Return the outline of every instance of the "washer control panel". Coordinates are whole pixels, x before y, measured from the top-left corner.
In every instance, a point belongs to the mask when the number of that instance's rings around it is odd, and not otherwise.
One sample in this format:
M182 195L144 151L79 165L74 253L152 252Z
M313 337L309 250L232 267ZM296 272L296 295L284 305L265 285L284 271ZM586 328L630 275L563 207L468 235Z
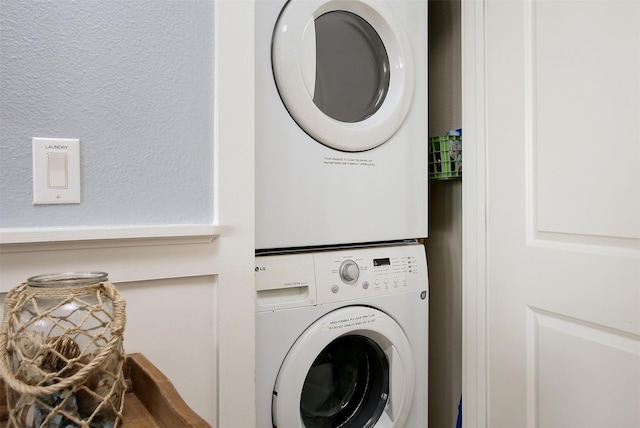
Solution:
M381 247L376 247L320 252L313 254L315 271L317 300L318 304L349 300L419 290L427 290L428 282L425 248L419 244L408 245Z
M419 244L407 244L403 245L331 250L316 252L261 256L256 256L256 312L292 308L381 296L412 291L421 291L425 299L428 282L425 248Z

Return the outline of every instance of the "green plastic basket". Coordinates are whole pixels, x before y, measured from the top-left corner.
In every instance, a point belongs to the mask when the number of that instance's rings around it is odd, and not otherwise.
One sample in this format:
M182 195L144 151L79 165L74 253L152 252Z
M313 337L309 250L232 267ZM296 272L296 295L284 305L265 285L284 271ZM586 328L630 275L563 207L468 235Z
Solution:
M460 178L462 177L462 137L454 135L444 135L429 138L429 180L446 180Z

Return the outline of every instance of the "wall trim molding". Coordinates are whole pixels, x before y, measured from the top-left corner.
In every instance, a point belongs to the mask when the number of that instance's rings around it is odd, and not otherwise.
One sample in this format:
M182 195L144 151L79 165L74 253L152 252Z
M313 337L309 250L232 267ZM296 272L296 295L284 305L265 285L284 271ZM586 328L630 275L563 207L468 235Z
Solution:
M145 245L155 245L159 239L166 242L174 240L178 243L199 243L210 242L219 235L219 226L211 224L191 224L187 225L159 225L137 226L103 227L74 227L52 228L0 228L0 252L52 250L58 247L68 249L71 243L79 244L86 248L87 241L102 241L95 244L104 248L104 241L126 241L136 246Z
M109 278L113 283L144 281L172 278L179 278L217 274L221 266L218 255L221 238L217 240L221 227L213 225L169 225L161 226L78 228L0 229L0 294L34 275L45 273L99 270L109 273Z

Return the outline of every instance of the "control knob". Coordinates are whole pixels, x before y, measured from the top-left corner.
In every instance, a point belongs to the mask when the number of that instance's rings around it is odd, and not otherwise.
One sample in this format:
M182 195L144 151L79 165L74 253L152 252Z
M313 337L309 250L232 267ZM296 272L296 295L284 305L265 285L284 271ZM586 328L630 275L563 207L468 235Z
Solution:
M359 267L355 261L351 260L345 260L341 265L339 271L340 278L347 284L352 284L356 282L359 276L360 271Z

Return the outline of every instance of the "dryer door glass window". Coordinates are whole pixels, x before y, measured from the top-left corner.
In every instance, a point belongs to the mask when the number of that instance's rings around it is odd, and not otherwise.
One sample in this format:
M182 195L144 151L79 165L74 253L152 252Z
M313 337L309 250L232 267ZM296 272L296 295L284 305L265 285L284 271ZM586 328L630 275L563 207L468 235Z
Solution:
M383 103L389 88L390 74L389 60L381 38L370 24L358 15L344 11L331 11L320 16L315 20L316 44L316 75L314 96L313 101L319 109L329 116L339 121L351 123L359 122L373 115Z
M305 427L311 428L328 427L373 427L383 412L389 396L389 366L387 358L381 347L369 338L357 335L347 335L334 340L318 355L308 372L303 385L300 407L301 416Z
M412 50L403 22L389 3L377 0L339 1L313 0L289 0L279 15L274 29L271 47L272 69L277 90L286 110L301 129L321 144L340 151L355 152L370 150L386 142L400 129L411 108L415 85L415 71Z

